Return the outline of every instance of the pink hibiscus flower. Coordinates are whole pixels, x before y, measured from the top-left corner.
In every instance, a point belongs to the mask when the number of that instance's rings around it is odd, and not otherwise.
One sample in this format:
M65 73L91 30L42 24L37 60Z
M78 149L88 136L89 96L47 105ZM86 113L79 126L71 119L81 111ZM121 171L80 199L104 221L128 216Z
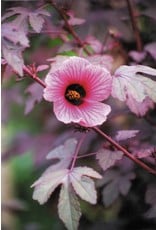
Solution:
M54 112L58 120L59 120L67 124L68 123L74 122L86 127L91 127L102 124L106 119L111 110L110 106L100 102L109 97L111 92L112 84L112 78L109 72L106 68L91 64L90 62L83 58L75 57L71 57L61 63L59 67L51 70L46 77L45 81L46 83L46 87L44 90L44 98L48 101L53 102L54 106Z

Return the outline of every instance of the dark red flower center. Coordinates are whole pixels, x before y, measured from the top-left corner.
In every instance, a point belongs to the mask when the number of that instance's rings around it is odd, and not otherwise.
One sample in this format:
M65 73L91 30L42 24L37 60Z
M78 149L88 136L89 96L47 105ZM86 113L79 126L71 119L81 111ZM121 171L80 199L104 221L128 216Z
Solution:
M76 105L81 105L83 103L83 99L86 95L86 93L84 89L81 85L76 83L77 84L72 84L67 87L65 93L65 97L71 104Z

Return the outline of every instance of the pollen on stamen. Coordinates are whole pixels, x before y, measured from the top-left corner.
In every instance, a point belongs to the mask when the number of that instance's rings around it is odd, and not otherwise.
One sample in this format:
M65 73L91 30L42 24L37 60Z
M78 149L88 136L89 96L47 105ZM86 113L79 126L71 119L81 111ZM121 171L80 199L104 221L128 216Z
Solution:
M70 100L74 99L77 100L81 98L80 94L76 91L72 90L68 90L67 95L66 93L66 97L70 99Z
M83 98L85 97L86 93L84 89L81 85L77 84L72 84L68 86L65 92L65 97L67 101L74 105L78 106L82 104L83 102Z

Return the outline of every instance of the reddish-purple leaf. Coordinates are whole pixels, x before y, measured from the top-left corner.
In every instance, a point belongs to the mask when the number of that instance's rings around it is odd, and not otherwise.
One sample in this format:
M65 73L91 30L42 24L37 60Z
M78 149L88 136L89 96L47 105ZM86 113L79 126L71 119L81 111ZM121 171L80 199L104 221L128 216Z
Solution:
M115 137L116 140L118 141L122 141L136 136L136 134L140 131L138 130L122 130L118 131Z
M27 97L25 108L25 114L27 114L31 112L35 105L35 103L37 103L41 102L43 93L43 87L40 85L36 83L34 83L30 85L25 91L25 92L30 94L31 95L28 99Z
M102 193L103 197L103 202L106 207L110 206L118 197L119 195L118 185L118 181L116 180L113 181L105 186L105 188L104 188Z
M69 164L70 165L74 155L77 144L77 140L75 138L71 138L67 140L66 140L64 144L59 146L55 148L50 152L48 154L46 158L50 160L54 160L55 159L59 160L58 162L49 167L46 171L46 172L48 171L50 172L65 168L68 168Z
M147 74L151 75L156 76L156 69L154 69L150 67L138 65L139 66L129 66L123 65L117 69L114 75L113 81L112 94L113 97L117 98L122 101L126 101L127 97L127 96L131 95L136 101L141 102L145 99L146 96L148 96L154 101L156 101L156 92L155 90L156 86L156 82L150 79L139 74L137 73Z
M145 158L152 155L152 153L156 152L156 146L152 146L150 147L142 148L137 151L136 151L133 153L137 156L135 157L141 158Z
M148 52L153 58L155 61L156 59L156 42L152 42L154 43L150 43L145 46L144 50Z
M145 58L146 56L146 52L139 52L134 50L129 52L129 56L137 63L138 63L142 62Z
M97 161L98 159L99 164L103 170L106 170L112 166L115 165L116 161L121 160L123 156L123 153L120 151L113 151L106 149L102 148L104 149L101 149L97 152L96 157Z
M156 69L154 69L150 67L138 65L139 66L122 66L117 69L115 73L113 78L112 91L112 96L122 101L126 101L127 105L129 106L130 110L135 111L135 113L139 113L139 111L136 111L135 106L135 102L140 104L139 105L141 106L140 113L143 114L150 108L153 106L149 100L146 98L148 98L154 102L156 102L156 89L155 91L156 86L156 82L149 78L144 76L143 75L148 75L156 76ZM142 75L139 73L142 73Z
M10 41L14 43L15 45L18 44L22 45L24 47L28 47L29 45L29 41L27 37L27 33L28 33L26 21L20 16L18 16L15 20L11 22L5 23L2 24L2 37L5 38Z
M154 102L148 97L145 98L142 102L138 102L131 96L130 95L127 99L126 103L127 105L133 113L134 113L138 116L144 116L149 110L154 108Z
M5 40L2 45L2 50L3 56L6 60L7 62L13 69L15 71L21 76L23 76L23 71L24 61L22 55L23 47L11 44L9 42L5 42Z
M105 205L106 206L108 207L110 205L117 199L120 194L125 196L128 193L131 186L131 179L132 181L135 177L135 174L130 172L124 175L119 172L120 171L114 170L108 170L104 175L104 176L101 181L103 181L99 185L100 187L104 186L102 194L103 196L103 201ZM98 182L99 184L100 182L100 181Z
M34 30L35 32L39 33L42 29L44 21L44 18L41 16L35 13L31 13L30 15L29 13L29 20L30 24Z
M135 177L135 174L134 173L130 173L124 176L121 176L119 180L119 183L118 184L120 193L125 196L127 195L131 186L131 179L132 181Z

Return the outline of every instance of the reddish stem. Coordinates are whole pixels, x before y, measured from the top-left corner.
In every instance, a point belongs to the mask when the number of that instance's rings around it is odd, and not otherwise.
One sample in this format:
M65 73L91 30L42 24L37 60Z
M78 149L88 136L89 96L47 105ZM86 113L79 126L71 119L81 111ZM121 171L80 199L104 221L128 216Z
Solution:
M107 135L97 127L93 127L93 131L94 130L99 134L105 138L105 139L119 150L123 152L127 157L139 165L144 169L150 173L156 175L156 170L151 168L143 162L141 161L129 152L123 147L116 142L110 137Z
M87 48L85 47L84 43L79 37L75 31L74 32L73 28L69 23L64 9L62 8L57 7L57 5L52 1L51 0L52 5L60 15L64 21L65 22L65 26L68 31L74 38L80 47L82 47L87 54L90 55L91 55L91 54Z
M83 142L86 135L86 132L81 138L78 143L76 148L72 163L71 168L70 166L70 171L72 171L75 165L79 151Z
M142 43L139 30L137 24L137 20L135 15L134 8L132 2L132 0L127 0L128 11L129 11L130 16L133 29L136 42L137 48L137 49L140 53L142 50Z
M35 72L31 71L31 69L26 66L24 66L23 69L24 73L25 73L30 77L37 82L42 86L45 88L46 86L46 84L39 78Z

